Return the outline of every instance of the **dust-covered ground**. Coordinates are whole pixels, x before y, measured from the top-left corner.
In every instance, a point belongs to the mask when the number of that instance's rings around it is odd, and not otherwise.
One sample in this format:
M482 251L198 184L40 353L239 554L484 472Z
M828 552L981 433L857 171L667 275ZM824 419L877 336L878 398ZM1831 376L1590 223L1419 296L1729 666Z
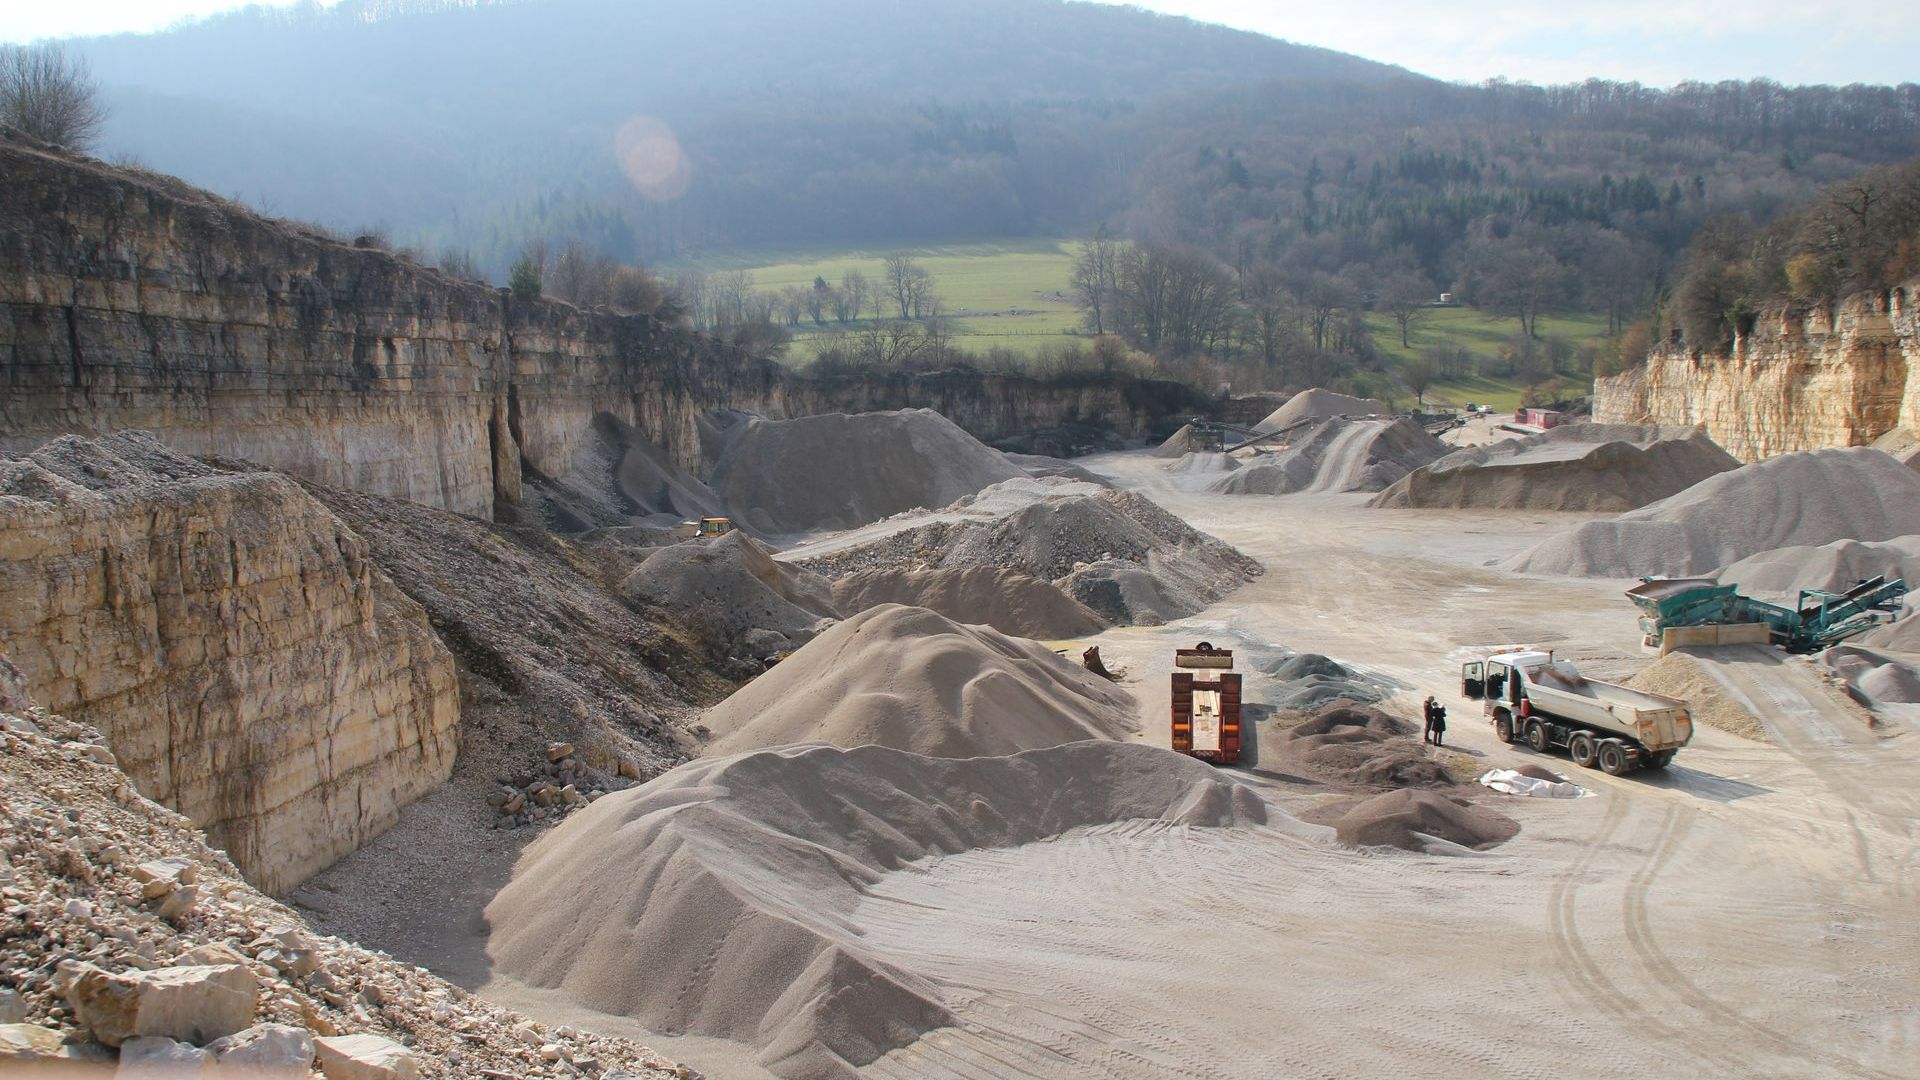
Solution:
M1703 654L1700 668L1765 727L1766 743L1703 726L1669 771L1616 777L1544 761L1593 792L1592 799L1482 801L1521 823L1515 839L1484 852L1437 845L1427 854L1345 846L1291 819L1221 828L1129 822L1075 830L1033 843L928 856L883 874L840 916L873 960L933 984L953 1021L840 1074L879 1077L1040 1077L1491 1076L1912 1077L1920 1074L1920 932L1915 925L1920 739L1886 718L1876 726L1809 663L1752 646ZM1065 647L1095 643L1138 700L1143 741L1166 744L1166 677L1172 648L1205 640L1237 650L1252 704L1277 690L1264 668L1294 652L1328 655L1392 691L1387 707L1405 717L1431 692L1451 709L1446 751L1426 751L1455 774L1542 762L1527 749L1501 745L1457 685L1459 663L1503 643L1554 647L1596 677L1626 678L1648 665L1623 581L1526 577L1488 567L1591 516L1520 512L1368 510L1364 494L1241 498L1176 491L1160 457L1129 452L1079 462L1266 564L1266 573L1195 616L1159 627L1119 627ZM769 1076L746 1042L639 1031L631 1020L592 1014L558 992L517 985L497 973L484 992L549 1020L639 1036L720 1076ZM1272 755L1226 773L1299 816L1352 795L1284 773ZM1270 744L1286 716L1261 721Z

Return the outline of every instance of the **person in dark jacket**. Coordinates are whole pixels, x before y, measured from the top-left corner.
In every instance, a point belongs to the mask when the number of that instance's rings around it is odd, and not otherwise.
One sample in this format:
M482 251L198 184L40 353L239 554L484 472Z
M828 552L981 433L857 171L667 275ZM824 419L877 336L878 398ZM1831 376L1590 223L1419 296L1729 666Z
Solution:
M1436 711L1441 708L1432 695L1427 695L1423 706L1424 718L1423 743L1431 743L1433 740Z
M1443 743L1444 735L1446 728L1446 708L1436 702L1433 706L1433 712L1428 724L1431 734L1431 742L1436 747L1440 747Z

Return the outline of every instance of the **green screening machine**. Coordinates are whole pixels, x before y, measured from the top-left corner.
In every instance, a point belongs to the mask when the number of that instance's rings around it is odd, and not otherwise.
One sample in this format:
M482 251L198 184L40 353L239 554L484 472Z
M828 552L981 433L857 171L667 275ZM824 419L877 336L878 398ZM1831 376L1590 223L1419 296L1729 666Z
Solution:
M1647 578L1626 594L1643 611L1640 624L1649 645L1661 644L1666 630L1721 625L1765 625L1772 642L1792 652L1817 652L1891 619L1899 612L1908 590L1904 579L1868 578L1842 593L1803 589L1793 609L1741 596L1735 586L1722 584L1715 578Z

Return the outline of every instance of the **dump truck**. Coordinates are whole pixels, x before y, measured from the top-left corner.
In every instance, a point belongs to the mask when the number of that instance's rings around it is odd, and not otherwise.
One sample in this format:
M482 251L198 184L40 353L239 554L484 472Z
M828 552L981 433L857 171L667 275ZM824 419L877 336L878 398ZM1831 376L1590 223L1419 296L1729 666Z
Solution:
M1564 749L1577 765L1620 776L1640 768L1664 769L1691 739L1693 724L1685 701L1585 678L1570 661L1556 660L1551 650L1526 649L1502 652L1462 666L1462 692L1468 699L1480 700L1502 743L1522 741L1540 753Z
M1171 681L1171 749L1217 765L1235 765L1241 752L1241 674L1231 671L1234 656L1231 649L1218 649L1208 642L1200 642L1196 648L1176 650L1174 671Z

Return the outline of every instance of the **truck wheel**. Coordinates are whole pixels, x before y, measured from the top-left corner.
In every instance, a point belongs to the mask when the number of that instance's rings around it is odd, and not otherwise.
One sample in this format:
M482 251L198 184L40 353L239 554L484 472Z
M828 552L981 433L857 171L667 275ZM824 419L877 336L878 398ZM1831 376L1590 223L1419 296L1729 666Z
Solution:
M1595 767L1597 753L1593 736L1586 732L1576 732L1570 740L1569 747L1571 759L1578 767L1589 768Z
M1666 750L1647 755L1645 765L1650 769L1665 769L1672 761L1676 755L1676 750Z
M1508 714L1503 712L1496 714L1494 725L1497 738L1503 743L1510 744L1515 741L1512 720Z
M1617 776L1625 775L1630 769L1629 759L1625 747L1617 741L1605 740L1599 743L1597 750L1599 766L1607 774Z
M1549 739L1545 726L1538 720L1530 721L1525 732L1528 744L1535 752L1546 753L1549 748Z

